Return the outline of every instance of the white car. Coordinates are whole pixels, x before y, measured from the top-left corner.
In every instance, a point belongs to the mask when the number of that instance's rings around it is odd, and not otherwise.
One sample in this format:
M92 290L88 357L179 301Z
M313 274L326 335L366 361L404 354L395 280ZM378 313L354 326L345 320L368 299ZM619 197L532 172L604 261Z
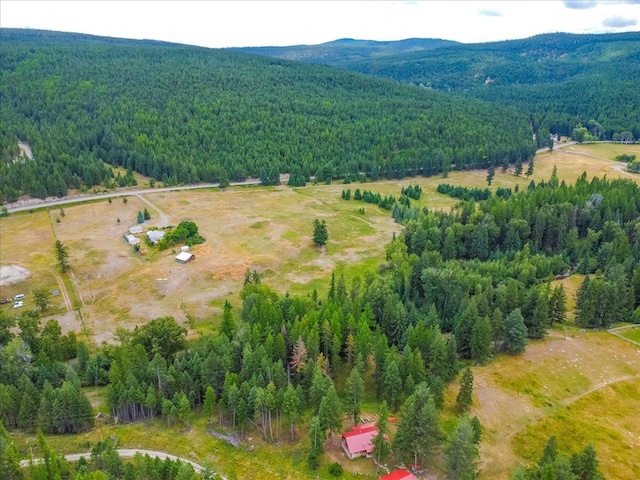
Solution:
M14 302L13 308L16 309L14 308L19 308L24 306L24 302L20 301L15 303Z

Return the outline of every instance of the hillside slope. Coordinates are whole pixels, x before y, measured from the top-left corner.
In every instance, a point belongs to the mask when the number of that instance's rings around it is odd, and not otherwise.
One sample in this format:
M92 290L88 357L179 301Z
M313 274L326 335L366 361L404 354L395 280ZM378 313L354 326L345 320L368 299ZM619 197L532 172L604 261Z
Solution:
M595 139L620 140L623 132L631 132L636 140L640 137L640 91L637 87L640 81L640 32L578 35L560 33L539 35L526 39L474 44L452 44L419 51L374 55L380 48L375 44L368 46L370 53L367 58L353 59L349 56L339 57L340 49L336 48L325 56L320 56L331 44L315 45L316 61L374 76L444 91L462 92L503 105L516 105L530 116L535 131L572 135L574 127L583 124ZM267 51L275 57L290 54L290 46ZM314 58L311 46L307 48L309 58ZM367 44L362 42L361 49L367 48Z
M319 180L363 173L374 178L436 173L451 166L461 169L484 167L492 163L527 161L535 150L527 117L511 107L497 109L482 101L471 101L323 66L269 59L234 51L40 31L3 29L0 80L0 105L3 122L0 132L0 172L3 201L13 201L22 193L37 197L64 195L68 188L89 188L94 185L127 182L129 178L110 178L114 174L103 163L124 167L168 184L241 180L248 176L261 177L267 184L277 181L278 173L289 172L303 179L314 173ZM15 162L18 140L29 144L34 160Z

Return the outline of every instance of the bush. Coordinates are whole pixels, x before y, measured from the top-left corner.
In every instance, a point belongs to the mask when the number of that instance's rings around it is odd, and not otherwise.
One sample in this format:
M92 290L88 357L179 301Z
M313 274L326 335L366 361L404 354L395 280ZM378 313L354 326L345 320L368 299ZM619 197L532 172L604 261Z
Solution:
M328 470L331 475L336 477L340 477L343 473L343 469L342 465L336 462L330 465Z

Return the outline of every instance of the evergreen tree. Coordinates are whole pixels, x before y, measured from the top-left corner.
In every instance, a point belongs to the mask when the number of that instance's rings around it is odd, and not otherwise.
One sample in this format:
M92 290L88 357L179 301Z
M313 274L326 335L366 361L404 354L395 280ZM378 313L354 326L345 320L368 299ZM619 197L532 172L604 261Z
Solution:
M228 300L225 300L224 308L223 313L222 320L220 326L220 333L226 335L228 339L233 339L235 335L236 329L236 325L231 311L232 307Z
M458 374L459 370L459 361L457 351L458 350L457 343L457 339L454 333L449 339L446 346L446 369L443 375L443 380L446 382L451 381Z
M310 444L310 450L306 460L311 469L316 470L319 466L321 457L324 451L325 432L321 426L321 422L319 416L316 415L311 418L309 434Z
M556 460L558 453L556 440L556 436L551 436L546 444L541 457L537 465L543 465L547 463L552 463Z
M524 352L525 350L527 331L524 321L524 319L518 307L508 315L505 320L505 340L504 347L506 351L512 354L519 354Z
M474 428L470 419L467 415L463 415L459 421L456 427L451 433L445 447L445 453L447 461L447 470L451 478L458 480L474 480L477 476L477 461L479 457L479 450L475 438Z
M525 320L528 336L532 338L542 338L546 335L546 331L550 323L549 320L549 303L546 295L538 289L532 290L533 306L531 314Z
M145 219L143 213L140 211L138 211L137 216L137 223L139 224L144 223Z
M378 474L380 465L386 458L389 454L391 448L388 439L388 422L389 410L386 401L383 401L378 412L378 419L376 423L377 435L371 440L374 447L372 453L376 461L376 475Z
M571 470L579 480L601 480L604 478L598 468L599 462L596 457L596 450L590 443L582 452L574 454L571 459Z
M416 387L414 393L407 398L399 413L398 429L394 441L394 449L401 458L406 459L410 458L417 465L424 465L426 456L431 453L440 438L440 430L437 410L427 383L422 383Z
M347 411L351 414L355 425L357 425L361 411L361 404L363 397L365 388L365 384L360 371L361 367L357 362L352 369L347 379L345 388L346 404Z
M534 172L534 163L533 156L529 161L527 170L525 174L528 179Z
M321 422L322 428L329 431L330 439L332 434L339 432L343 424L343 407L334 386L332 382L331 383L326 394L321 401L318 415Z
M24 478L23 470L20 466L19 454L11 438L1 419L0 421L0 478L8 480L20 480Z
M472 257L482 261L486 261L489 257L490 250L489 245L488 229L487 224L483 223L478 226L476 230L471 249L471 253Z
M522 172L523 168L522 160L519 158L518 158L515 163L515 167L514 172L516 176L520 176Z
M321 221L317 219L314 219L313 226L314 226L313 237L313 241L316 246L320 247L326 245L328 238L328 232L326 223L325 219Z
M590 326L594 320L596 313L596 303L598 299L594 296L595 289L590 287L591 281L590 277L588 274L582 282L576 293L575 320L576 324L584 328Z
M143 214L143 218L146 222L146 220L150 220L151 217L149 211L145 207Z
M283 413L289 417L291 437L292 441L295 437L295 427L300 419L302 411L302 399L298 391L290 384L289 384L283 395L282 407Z
M394 411L398 408L398 404L402 390L402 381L398 366L395 360L389 360L384 363L381 381L382 382L381 389L383 397Z
M492 339L494 352L497 352L499 346L505 337L505 322L502 311L498 307L493 312L491 317L491 321Z
M471 345L471 353L472 359L479 363L486 363L489 359L491 355L491 326L489 318L485 316L478 319L473 326L472 330Z
M489 165L487 173L487 176L486 181L490 187L495 176L495 167L492 162L492 164Z
M456 401L456 405L458 410L462 412L466 411L473 402L473 375L469 367L464 370L460 384L460 390L457 396Z
M58 240L56 240L55 244L57 263L58 266L62 272L62 273L66 273L70 268L68 261L68 249L63 243Z
M549 299L549 319L551 326L554 323L562 323L566 320L567 302L567 297L563 285L558 285L553 289Z
M213 417L216 401L216 395L214 389L210 386L208 386L205 393L203 409L204 413L210 418L212 419Z

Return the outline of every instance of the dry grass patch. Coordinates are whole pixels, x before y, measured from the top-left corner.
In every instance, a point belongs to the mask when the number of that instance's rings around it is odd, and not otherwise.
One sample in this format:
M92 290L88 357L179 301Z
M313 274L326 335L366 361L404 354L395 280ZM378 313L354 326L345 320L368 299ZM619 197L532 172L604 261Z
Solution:
M587 444L593 444L597 452L601 470L606 478L625 480L634 480L640 477L640 465L637 461L637 453L640 446L640 418L637 414L640 395L640 378L635 378L602 387L530 425L514 438L513 446L517 453L530 463L536 463L550 435L556 435L559 449L570 454L581 451Z
M528 428L540 420L560 409L577 402L611 383L640 375L640 350L635 346L605 332L576 332L566 338L556 333L542 341L531 343L524 354L519 356L502 356L489 365L474 368L474 405L471 410L471 415L477 415L485 429L481 451L481 467L486 478L506 478L518 463L532 460L524 455L519 446L526 443ZM635 406L634 410L620 410L617 414L624 416L623 421L633 423L640 404L640 396L631 397L629 401ZM542 447L550 435L564 436L564 431L574 428L569 418L565 424L558 424L558 430L541 429L545 436ZM612 462L600 448L599 444L594 442L603 466ZM603 412L601 407L600 414L606 418L609 414Z

